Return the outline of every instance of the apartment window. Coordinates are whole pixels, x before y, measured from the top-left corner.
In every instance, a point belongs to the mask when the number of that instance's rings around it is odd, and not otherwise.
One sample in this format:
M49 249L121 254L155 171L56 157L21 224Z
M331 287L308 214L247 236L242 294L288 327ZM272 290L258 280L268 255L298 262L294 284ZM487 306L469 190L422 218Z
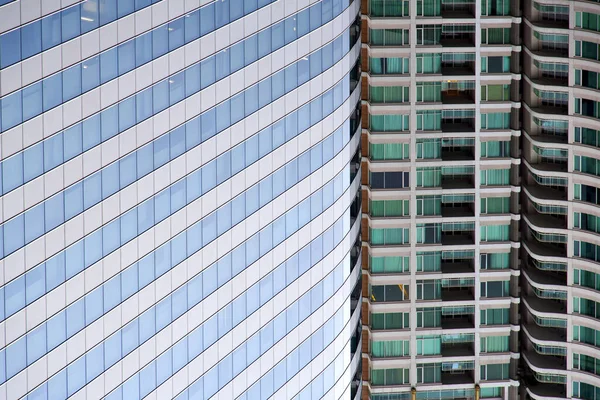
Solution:
M371 103L404 103L409 101L409 92L410 88L407 86L369 86L369 95Z
M539 69L542 77L555 78L565 79L568 78L569 69L569 65L563 63L545 62L541 62L534 59L534 66Z
M441 143L442 143L441 139L438 138L434 139L417 139L416 146L417 155L417 159L437 159L441 158L441 150L442 148Z
M409 74L409 58L391 57L389 58L370 58L370 73L374 75L379 75L388 74L392 75Z
M564 21L568 22L569 16L569 7L567 6L551 5L541 4L537 2L534 2L534 8L539 10L542 20L547 21Z
M591 373L595 375L600 375L600 359L597 359L591 356L586 355L582 354L574 353L573 356L573 368L579 370Z
M505 73L510 72L510 56L485 56L481 58L481 63L482 73Z
M441 0L417 0L417 16L441 16Z
M486 197L482 198L480 203L481 207L481 213L488 214L504 214L510 212L510 197Z
M600 176L600 160L591 157L575 155L574 160L574 167L575 171L577 171L593 175Z
M376 330L386 330L405 329L409 329L410 319L410 313L371 313L371 329Z
M554 107L566 107L568 104L569 96L567 92L549 91L534 89L534 94L541 100L541 104L545 106Z
M374 386L380 386L397 385L408 384L410 378L409 369L393 368L389 369L371 369L371 379L370 383Z
M481 0L482 4L481 11L483 16L499 16L510 15L510 0Z
M442 82L418 82L416 87L417 95L417 102L442 102Z
M592 300L584 298L577 297L573 297L573 312L592 317L592 318L600 319L600 304Z
M574 214L574 227L584 230L592 232L600 233L600 217L584 213L576 212Z
M576 40L575 43L575 54L580 57L593 60L598 60L599 53L598 49L599 45L596 43L589 42Z
M369 2L370 10L369 9L370 16L375 17L404 17L409 16L409 0L403 0L399 1L395 0L374 0Z
M575 84L594 89L600 89L600 76L597 72L585 70L575 69Z
M370 291L371 293L370 298L372 302L395 302L409 300L408 285L399 284L397 285L375 285L371 286Z
M442 252L417 252L417 272L432 272L441 270Z
M491 169L489 170L484 170L480 171L481 173L481 185L510 185L510 169Z
M510 38L511 28L484 28L481 30L482 44L510 44L511 42Z
M532 122L539 127L543 135L566 136L568 131L568 121L558 120L549 120L541 119L534 117Z
M370 355L375 358L401 357L410 356L410 340L394 340L390 341L371 341L371 350Z
M495 158L510 157L510 141L487 141L485 142L481 142L481 157L490 158Z
M440 43L442 32L442 25L417 25L417 45L436 45Z
M405 273L410 271L410 257L406 256L395 256L373 257L370 256L369 260L371 273L375 274L378 273Z
M510 84L499 84L497 85L483 85L481 88L481 100L486 101L510 101Z
M509 379L509 364L489 364L480 366L480 374L482 380L504 380Z
M394 228L380 229L370 228L370 241L372 245L392 245L405 244L409 243L409 228Z
M441 180L442 176L441 171L441 167L421 167L417 169L417 187L437 187L441 186Z
M417 73L426 74L436 74L441 73L441 66L442 54L436 53L417 53Z
M480 227L481 241L491 242L498 241L508 241L509 239L510 225L487 225Z
M437 131L441 130L442 110L417 110L417 131Z
M427 223L423 224L417 224L417 243L424 244L437 244L441 243L441 224L437 223Z
M511 113L488 113L486 114L481 114L481 129L509 129L510 127Z
M401 46L409 44L409 29L370 29L369 36L370 44L376 46Z
M569 42L569 35L553 34L546 34L535 31L533 36L540 41L541 49L546 50L555 50L564 51L568 50Z
M417 300L437 300L441 299L441 280L418 280L417 283Z
M405 216L409 215L410 210L409 207L409 200L370 200L369 210L372 217L392 217Z
M509 308L500 308L498 309L488 309L480 311L481 320L481 325L507 325L509 322Z
M491 281L487 282L481 282L480 288L481 290L481 297L489 298L493 298L508 297L509 295L509 289L510 285L509 281Z
M417 327L424 328L441 327L441 318L442 312L441 307L431 307L427 308L417 308Z
M596 400L600 399L600 388L583 382L579 382L573 381L572 386L573 384L573 398L579 398L589 400Z
M553 163L566 164L568 157L568 150L562 149L552 148L548 148L533 146L534 152L540 156L541 162L546 163Z
M600 31L600 15L594 13L584 12L576 12L576 27L594 31ZM568 19L568 7L564 7L566 8L567 17Z
M429 356L436 355L441 355L441 336L417 336L417 355Z
M421 216L426 215L441 215L441 195L418 195L417 198L417 215Z
M576 341L592 345L593 346L600 347L600 331L588 327L575 325L573 328L573 340Z
M575 142L592 146L596 147L600 147L600 131L588 128L575 127Z
M410 186L409 177L409 172L370 172L370 177L369 179L371 189L394 189L405 188Z
M417 364L417 383L441 383L441 373L442 369L441 367L441 363L430 363L426 364Z
M510 266L510 253L481 253L480 256L480 268L485 270L492 269L508 269Z
M509 352L509 336L489 336L487 337L482 337L480 341L481 347L481 352L486 353L494 353Z
M409 131L409 115L374 115L370 114L370 130L373 132L394 132Z

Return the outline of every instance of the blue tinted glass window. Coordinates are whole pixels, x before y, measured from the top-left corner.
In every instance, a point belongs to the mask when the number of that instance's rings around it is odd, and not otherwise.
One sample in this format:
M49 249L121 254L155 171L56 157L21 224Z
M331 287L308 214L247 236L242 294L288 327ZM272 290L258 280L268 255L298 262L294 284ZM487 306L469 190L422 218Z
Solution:
M62 42L65 42L81 34L81 21L80 6L79 5L68 8L61 12L62 18Z
M271 40L272 36L271 33L271 29L266 29L258 33L258 58L261 58L272 52L271 51L272 49Z
M286 17L284 29L285 40L285 44L289 44L290 43L297 38L297 18L296 16L292 16L287 18Z
M271 26L271 35L272 51L278 50L280 48L284 46L285 42L284 21L283 21Z
M280 70L279 72L273 75L271 79L272 83L272 99L273 101L281 97L285 92L285 70Z
M77 64L77 65L67 69L62 72L63 90L63 102L73 99L81 94L81 65Z
M55 14L49 15L41 19L42 29L42 49L46 50L57 45L61 43L61 16L60 12Z
M310 9L305 9L305 10L299 13L297 17L298 37L301 37L310 32Z
M118 62L117 47L112 49L101 53L100 56L100 78L102 83L108 82L109 80L113 79L117 76L118 66Z
M215 4L215 20L216 24L215 28L217 29L229 23L230 19L229 12L229 0L223 0L212 3Z
M168 25L152 30L153 40L153 58L157 58L167 53L169 49Z
M45 232L44 227L44 203L42 203L28 210L25 214L25 243L29 243L39 237Z
M67 337L71 337L85 326L85 312L84 299L81 299L67 308L66 313L67 333Z
M200 37L200 10L197 10L189 14L185 15L184 21L185 37L185 43L188 43Z
M200 16L201 36L211 32L215 29L215 7L214 3L212 3L200 9Z
M104 25L117 19L117 0L99 0L99 21L100 25Z
M102 249L103 251L102 242L102 230L99 229L93 233L87 236L84 241L85 249L85 267L88 267L99 260L102 256Z
M23 120L27 120L36 116L42 113L43 107L42 84L43 83L39 82L22 89L23 115Z
M7 363L6 372L7 378L11 378L27 366L26 362L27 362L26 356L27 354L26 347L26 337L21 337L21 338L7 347L6 352Z
M24 246L24 218L23 213L5 223L4 228L4 253L7 255L20 248Z
M190 96L190 95L199 91L201 87L200 76L200 64L195 64L185 70L185 92L186 96Z
M17 154L3 161L2 174L3 192L6 193L10 191L23 184L23 153L17 153Z
M5 33L0 37L0 66L3 68L7 67L20 61L21 59L21 29L15 29L15 30Z
M46 324L42 324L40 327L35 329L27 334L27 365L31 364L46 353Z
M84 269L83 241L80 241L68 248L66 252L66 278L68 279L80 272Z
M169 52L184 45L184 21L185 17L177 19L168 24L169 40Z
M250 37L246 38L244 42L244 56L245 66L250 64L258 59L258 35L255 34Z
M201 88L204 88L214 83L216 74L215 69L215 57L213 56L202 61L201 66Z
M136 66L140 66L152 60L153 51L152 32L147 33L135 39L135 62Z
M2 114L1 118L2 126L2 131L7 130L17 125L22 122L23 118L22 113L22 91L18 91L5 97L1 100Z
M6 316L9 316L13 314L24 307L26 303L25 294L25 276L23 275L7 284L4 291Z
M60 344L66 340L66 312L62 311L48 320L47 323L47 345L48 351L53 349Z
M99 27L98 21L99 17L98 12L99 4L99 0L87 0L81 4L81 30L83 34Z
M137 121L142 121L152 116L153 111L153 107L152 88L149 88L136 94L136 115Z

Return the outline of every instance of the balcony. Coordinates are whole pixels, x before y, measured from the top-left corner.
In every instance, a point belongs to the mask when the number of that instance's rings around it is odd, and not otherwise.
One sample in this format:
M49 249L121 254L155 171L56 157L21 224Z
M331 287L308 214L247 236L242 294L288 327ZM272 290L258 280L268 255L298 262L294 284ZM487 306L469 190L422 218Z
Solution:
M466 118L455 118L457 119L449 118L442 118L441 123L441 128L442 132L446 133L467 132L475 132L474 126L475 122L474 118Z
M457 104L461 105L466 104L474 104L474 89L460 89L451 84L454 82L447 82L446 90L442 90L441 95L443 104Z
M442 217L474 217L474 203L441 203L441 213Z
M442 338L442 344L441 349L442 357L463 357L474 356L474 344L472 341L468 342L457 342L459 343L452 342L448 343L444 343L444 337L448 335L444 335ZM456 335L459 336L469 336L467 335Z
M452 259L450 260L442 259L441 264L441 270L442 274L450 274L469 273L474 272L474 259Z
M462 384L473 384L474 380L473 371L471 370L462 370L460 371L442 371L441 379L443 385Z
M523 213L525 217L534 227L550 229L567 229L567 215L544 214L540 213L532 209L530 209Z
M567 336L566 329L562 328L548 327L542 327L538 325L534 322L527 322L522 324L523 329L534 339L540 341L566 342Z
M474 146L468 146L470 145L462 146L444 146L443 144L441 153L443 161L470 161L474 160Z
M473 279L445 279L443 285L441 289L441 295L442 301L446 302L455 301L470 301L474 300L474 283Z
M556 356L550 355L543 355L538 353L533 350L521 351L527 363L539 369L566 370L566 361L565 357Z
M475 53L442 53L441 70L442 75L475 75Z
M462 24L445 24L442 28L440 39L440 44L444 47L475 47L475 26L470 24L460 25Z
M441 5L441 13L442 17L447 18L474 18L475 14L475 3L470 1L460 0L442 0Z
M441 325L442 329L448 330L461 329L470 329L474 328L474 318L473 314L455 315L445 315L442 312L441 321Z
M542 299L538 298L534 293L527 295L523 295L522 297L525 301L531 310L535 311L539 313L545 313L566 314L567 310L566 303L565 301Z

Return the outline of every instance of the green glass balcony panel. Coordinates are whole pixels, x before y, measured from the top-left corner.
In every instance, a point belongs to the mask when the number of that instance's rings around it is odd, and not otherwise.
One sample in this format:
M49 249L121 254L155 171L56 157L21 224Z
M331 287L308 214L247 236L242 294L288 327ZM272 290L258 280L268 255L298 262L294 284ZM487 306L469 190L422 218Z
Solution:
M373 340L371 343L371 351L370 355L374 358L380 358L403 357L410 356L410 341L408 340L377 341Z
M510 212L510 197L485 197L480 199L481 213L488 214L505 214Z
M481 12L483 16L505 16L510 15L510 0L481 0Z
M480 147L481 145L481 157L490 158L503 158L510 157L511 154L510 149L510 141L482 141Z
M480 253L480 269L508 269L510 266L510 253Z
M406 86L369 86L369 95L371 103L404 103L409 101L409 93L410 87Z
M495 85L483 85L481 88L481 100L486 101L510 101L510 84L497 84Z
M373 132L401 132L409 130L409 123L410 115L370 115L370 130Z
M408 216L410 212L409 204L409 200L382 200L378 201L370 200L370 206L369 208L371 217L389 217Z
M417 16L441 16L441 0L417 0Z
M409 369L395 368L391 368L389 369L371 369L371 379L370 384L374 386L384 386L399 385L408 384L410 378Z
M371 228L370 233L371 245L384 245L405 244L409 243L410 237L408 228L397 228L377 229Z
M372 313L370 317L372 330L393 330L408 329L410 326L410 314L398 312L399 313Z
M511 113L487 113L485 114L481 114L481 128L490 130L495 129L510 129Z
M480 283L481 297L486 298L492 298L509 297L510 293L510 281L489 281Z
M409 0L403 0L399 1L397 0L371 0L369 3L369 12L370 16L375 17L404 17L409 16Z
M497 186L502 185L510 185L510 169L491 169L487 170L480 170L481 178L481 185Z
M509 368L510 364L488 364L480 366L480 375L482 380L505 380L509 379Z
M369 29L369 36L370 44L376 46L401 46L409 44L409 29Z
M481 56L481 73L506 73L510 72L510 65L511 61L510 56Z
M417 102L442 102L442 82L418 82L416 87L417 95Z
M511 28L485 28L481 30L482 44L511 44L510 38Z
M424 356L441 355L441 336L417 336L417 355L426 355Z
M369 143L369 158L374 161L395 160L400 160L409 159L410 155L410 148L409 143L393 143L377 144Z
M369 58L370 70L370 74L375 75L394 75L409 74L409 58L390 57L390 58Z
M417 53L417 74L441 74L441 66L442 54L438 53Z
M428 363L424 364L417 364L417 383L441 383L441 377L442 367L441 363Z
M481 317L480 321L481 325L486 325L490 326L495 325L505 325L509 324L509 308L496 308L490 309L480 310L480 317Z
M416 143L417 159L441 159L442 143L441 139L437 138L435 139L417 139Z
M442 252L417 252L417 272L433 272L441 270Z
M428 308L417 308L417 327L422 328L430 328L441 327L441 321L442 311L441 307L430 307Z

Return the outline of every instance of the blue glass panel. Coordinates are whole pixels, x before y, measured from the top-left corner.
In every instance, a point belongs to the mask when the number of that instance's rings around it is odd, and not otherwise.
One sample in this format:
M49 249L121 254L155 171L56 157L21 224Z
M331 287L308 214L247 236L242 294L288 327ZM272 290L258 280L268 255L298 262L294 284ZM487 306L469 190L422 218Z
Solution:
M35 268L34 268L27 272L25 280L26 282L26 303L29 304L36 300L45 294L46 285L45 278L45 265L43 264Z
M99 0L99 21L100 25L104 25L117 19L117 0Z
M16 63L20 61L21 57L21 29L15 29L15 30L5 33L0 36L0 67L3 68Z
M23 120L27 120L32 118L42 113L43 109L42 82L38 82L23 89L22 93L23 109Z
M80 95L81 93L81 84L82 80L81 75L81 65L77 64L77 65L62 71L63 91L63 102L66 102Z
M22 55L21 53L23 59L30 57L41 52L42 48L42 22L39 20L28 24L21 27L21 39Z
M22 100L22 91L18 91L5 97L1 101L1 113L2 131L7 130L21 123L23 119Z
M78 36L81 34L81 19L80 6L76 5L66 9L61 12L62 26L62 42L65 42Z
M82 132L82 128L81 124L77 124L72 127L67 129L63 132L64 150L64 160L65 162L69 160L82 153L83 145L82 139L83 137Z
M27 353L26 348L26 337L21 337L20 339L14 342L6 348L6 357L8 361L6 367L6 374L8 379L12 378L16 374L26 367L27 358L26 360Z
M108 82L109 80L113 79L118 76L118 51L116 47L112 49L101 53L100 56L100 78L102 83Z

